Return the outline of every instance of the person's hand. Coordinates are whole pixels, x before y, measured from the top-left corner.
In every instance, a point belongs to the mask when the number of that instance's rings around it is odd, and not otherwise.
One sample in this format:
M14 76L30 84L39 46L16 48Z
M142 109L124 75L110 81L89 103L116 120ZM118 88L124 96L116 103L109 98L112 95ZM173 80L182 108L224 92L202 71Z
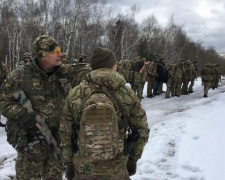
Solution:
M137 161L128 160L127 164L127 168L129 175L130 176L134 175L136 172L137 165Z

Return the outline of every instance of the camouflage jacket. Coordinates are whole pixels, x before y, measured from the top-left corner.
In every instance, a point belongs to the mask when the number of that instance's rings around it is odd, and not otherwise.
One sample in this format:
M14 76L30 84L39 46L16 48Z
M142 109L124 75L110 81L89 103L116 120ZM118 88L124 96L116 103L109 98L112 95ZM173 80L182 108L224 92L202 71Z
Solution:
M214 79L214 74L213 69L211 65L212 64L207 63L203 69L202 68L201 74L202 82L212 82Z
M78 64L74 64L72 65L66 64L65 66L67 69L70 83L72 87L72 88L78 85L85 77L91 70L91 66L89 64L83 63L76 63Z
M130 83L132 80L132 75L133 71L131 69L132 63L135 61L127 60L121 60L117 63L118 69L117 67L117 72L122 75L125 79L127 83Z
M148 139L149 134L149 130L145 111L143 110L139 101L137 97L131 88L125 85L125 80L119 73L106 68L101 69L93 70L87 76L85 80L81 82L81 84L72 89L69 94L66 100L63 110L62 116L62 120L60 123L60 129L61 145L63 157L66 164L71 164L73 159L75 166L83 175L88 173L98 166L98 173L109 173L108 170L112 173L118 172L122 169L126 168L126 162L128 157L121 152L116 155L116 157L110 160L100 162L96 165L97 164L84 164L80 166L76 167L77 162L79 165L79 149L77 154L73 155L72 150L71 136L73 130L71 126L79 121L80 112L82 108L82 99L87 96L92 92L93 87L101 88L101 86L108 88L114 92L121 105L122 111L126 113L128 116L130 127L138 132L140 136L139 140L135 144L129 156L129 159L136 161L141 157L144 147ZM84 91L82 87L86 87Z
M197 77L197 72L194 64L191 64L192 74L192 79L196 79Z
M150 64L146 65L147 70L147 74L152 76L152 79L154 79L158 77L158 75L156 69L156 64L148 63Z
M59 121L62 109L63 102L65 101L66 94L70 89L70 85L67 79L67 73L65 67L57 67L47 72L45 72L39 68L37 64L35 58L29 63L18 67L8 75L8 78L3 88L1 103L2 107L2 113L6 118L10 118L19 120L18 117L19 114L22 109L22 107L12 95L13 92L19 89L23 89L28 98L31 101L34 111L43 116L45 120L48 125L50 130L56 134L58 134L59 130Z
M193 66L192 65L188 66L186 65L185 69L186 69L185 73L186 71L186 78L189 82L193 77Z
M133 74L131 84L134 85L142 85L144 77L146 80L146 73L145 75L144 70L142 73L138 72L133 72Z
M177 64L179 63L175 64L174 75L174 76L172 77L181 79L183 74L184 69L182 64Z

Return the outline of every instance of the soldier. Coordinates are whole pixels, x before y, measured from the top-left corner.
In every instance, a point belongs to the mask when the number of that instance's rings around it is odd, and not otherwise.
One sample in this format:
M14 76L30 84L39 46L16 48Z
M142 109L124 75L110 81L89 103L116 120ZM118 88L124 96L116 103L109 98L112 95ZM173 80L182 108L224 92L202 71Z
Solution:
M198 73L198 68L197 63L198 65L197 61L194 61L194 65L196 73L196 79L197 81Z
M54 156L54 152L38 129L43 128L38 124L33 115L27 112L27 109L23 108L13 96L13 92L19 89L23 90L30 101L35 112L43 117L51 132L56 141L59 142L59 124L63 103L67 94L71 87L67 79L67 73L60 60L62 55L60 51L60 47L56 41L51 36L43 35L36 38L32 46L35 57L28 63L23 66L20 66L10 73L3 89L2 105L3 109L3 115L8 118L7 127L8 131L16 125L21 128L16 129L12 135L17 139L16 144L12 144L16 149L18 153L16 164L16 175L17 180L24 180L30 179L34 180L47 179L62 180L62 169L58 159Z
M69 57L67 53L63 53L62 58L61 56L61 61L64 65L68 64L68 59Z
M174 71L173 80L172 79L173 82L171 90L172 92L172 96L175 96L180 97L180 92L181 88L182 80L183 68L182 60L178 60L176 64L175 65Z
M159 94L158 89L160 85L163 80L165 71L164 62L163 64L164 60L165 59L160 59L159 62L158 62L156 67L156 71L158 75L155 79L155 83L153 89L153 94L156 95L160 95L160 92ZM161 86L161 92L162 90L162 84Z
M209 63L207 63L201 72L202 82L202 86L204 86L204 93L203 97L208 97L208 91L211 87L212 88L213 83L214 75L212 67L213 66Z
M147 81L148 79L147 92L147 96L148 98L152 98L154 96L152 90L153 92L153 88L155 83L155 79L158 75L156 71L157 60L156 62L156 60L150 63L146 66L147 68L147 77L148 75L147 79L148 77Z
M127 83L131 83L132 79L132 76L133 72L131 67L132 65L135 61L129 60L119 60L121 61L117 62L118 67L117 72L122 75L125 79Z
M166 84L167 88L165 94L165 98L170 98L171 96L170 97L171 91L172 83L174 71L175 65L173 64L169 64L168 69L168 79Z
M196 65L192 63L190 66L192 73L192 75L190 81L191 82L188 88L188 93L193 93L194 91L193 90L194 82L197 77L197 70L195 66Z
M187 60L182 59L182 81L181 94L184 95L188 95L188 91L187 90L188 88L187 84L188 82L186 68L187 70L186 61Z
M188 94L188 87L189 83L193 78L193 68L191 60L187 60L185 63L185 69L186 79L186 83L184 91L185 94Z
M70 64L66 64L65 66L67 69L69 77L69 80L72 88L78 85L85 77L91 70L90 64L86 62L88 61L87 60L88 56L84 54L83 53L80 57L79 61L78 63L74 63L69 65Z
M24 52L23 59L24 60L20 61L19 65L23 65L29 62L30 62L30 61L32 58L31 54L27 52L25 54Z
M144 62L142 61L138 61L134 63L135 69L133 73L133 78L131 82L131 87L141 102L142 96L142 86L143 76L146 74L143 74L144 64Z
M0 92L2 91L1 90L3 86L5 81L6 81L8 73L9 73L8 70L7 66L6 65L1 62L3 61L0 61ZM1 127L5 127L5 125L1 122L1 118L2 110L0 105L0 125ZM1 97L1 93L0 93L0 97Z
M64 158L64 162L66 166L75 168L75 180L85 179L112 180L119 180L117 179L130 180L129 175L131 176L136 173L136 169L137 161L141 156L144 147L148 139L149 131L145 112L142 108L140 103L137 97L134 93L132 89L125 85L125 79L116 72L116 59L114 53L110 50L106 48L95 48L92 54L91 61L91 66L93 70L86 77L85 81L70 91L63 109L63 119L60 124L60 132L62 152ZM105 113L98 117L94 117L87 122L82 121L85 117L82 113L84 100L85 97L92 97L94 90L101 93L103 90L108 93L102 95L102 99L106 99L107 96L112 98L116 101L120 108L119 109L129 117L128 122L133 132L137 133L139 137L134 145L132 150L129 155L125 156L124 141L124 129L125 125L120 126L120 133L109 133L113 129L105 127L104 123L98 122L99 118L108 114ZM118 150L112 151L110 147L115 144L109 144L110 138L105 137L105 134L118 136L117 146ZM83 144L84 138L94 138L94 137L98 138L91 144ZM74 144L78 146L75 154L72 153L72 148L75 141L80 141ZM85 123L92 123L93 127L88 125L86 130L83 130ZM91 132L95 130L96 124L99 124L97 134ZM81 135L88 132L89 136ZM115 154L112 158L111 153L114 152ZM80 121L83 122L76 128ZM103 149L98 146L104 148L102 153L99 152ZM74 134L74 137L71 141L72 134ZM117 120L110 125L110 128ZM101 146L106 143L108 146ZM98 102L99 98L94 100Z
M214 81L214 87L217 88L218 88L219 81L220 83L221 81L221 71L219 67L219 64L215 64L214 67L215 76Z
M86 54L82 54L79 59L79 63L87 63L88 57Z

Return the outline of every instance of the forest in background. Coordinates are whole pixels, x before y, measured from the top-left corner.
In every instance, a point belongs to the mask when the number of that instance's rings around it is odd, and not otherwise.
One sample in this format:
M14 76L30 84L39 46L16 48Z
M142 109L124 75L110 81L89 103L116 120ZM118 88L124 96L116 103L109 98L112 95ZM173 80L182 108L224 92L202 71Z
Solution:
M223 74L225 73L225 59L219 55L213 47L204 48L202 39L195 42L188 36L184 29L184 25L177 25L172 14L168 19L168 24L164 27L160 26L158 21L154 14L145 17L141 24L136 22L135 15L139 10L135 4L125 13L115 13L114 11L105 0L0 0L0 56L1 60L7 65L10 71L14 69L22 58L24 53L28 52L32 53L32 43L37 36L46 34L50 35L57 40L61 47L61 52L69 54L70 59L77 59L82 53L86 54L90 57L93 49L98 46L110 48L115 53L117 60L128 59L132 60L137 56L145 57L149 60L156 60L163 57L166 61L166 64L173 63L180 59L185 59L196 60L200 71L206 63L219 63Z

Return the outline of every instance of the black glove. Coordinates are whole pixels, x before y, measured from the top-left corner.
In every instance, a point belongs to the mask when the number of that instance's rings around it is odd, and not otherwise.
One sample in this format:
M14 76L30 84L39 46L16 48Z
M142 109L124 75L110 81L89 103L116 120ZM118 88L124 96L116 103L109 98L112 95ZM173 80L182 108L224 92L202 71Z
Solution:
M66 168L66 178L69 180L74 180L72 179L76 176L75 175L74 165L72 164L73 165L68 165Z
M32 128L37 122L33 116L28 113L25 109L22 109L19 114L18 117L19 122L21 126L27 129L30 128Z
M129 160L128 158L127 167L127 168L129 175L130 176L134 175L136 173L137 165L137 161Z

